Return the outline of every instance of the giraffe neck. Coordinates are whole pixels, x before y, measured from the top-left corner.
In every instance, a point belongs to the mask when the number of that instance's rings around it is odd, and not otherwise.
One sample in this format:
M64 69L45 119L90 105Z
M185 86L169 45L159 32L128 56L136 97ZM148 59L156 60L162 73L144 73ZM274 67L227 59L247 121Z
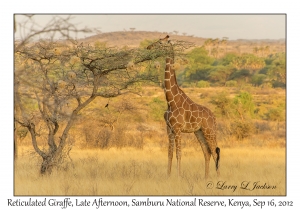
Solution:
M165 89L164 87L167 102L169 106L176 106L175 101L178 101L180 96L180 94L179 94L181 91L178 86L175 73L175 70L171 68L172 60L168 60L168 58L166 63L165 74L164 83Z

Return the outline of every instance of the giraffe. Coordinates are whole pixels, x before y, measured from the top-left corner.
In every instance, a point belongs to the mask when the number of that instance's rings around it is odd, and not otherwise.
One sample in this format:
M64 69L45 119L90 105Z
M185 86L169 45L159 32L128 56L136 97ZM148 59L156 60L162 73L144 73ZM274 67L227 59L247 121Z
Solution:
M176 146L177 170L177 175L180 175L181 161L181 133L194 133L201 146L205 160L205 178L208 179L209 167L209 163L211 154L215 162L217 174L219 176L219 171L220 149L217 145L216 138L216 120L212 112L207 108L201 105L194 103L179 87L177 83L174 67L174 61L170 58L166 58L166 62L164 84L164 90L168 106L168 108L164 115L164 118L166 122L169 141L168 154L168 167L167 171L169 176L171 173L171 169L172 165L174 142Z

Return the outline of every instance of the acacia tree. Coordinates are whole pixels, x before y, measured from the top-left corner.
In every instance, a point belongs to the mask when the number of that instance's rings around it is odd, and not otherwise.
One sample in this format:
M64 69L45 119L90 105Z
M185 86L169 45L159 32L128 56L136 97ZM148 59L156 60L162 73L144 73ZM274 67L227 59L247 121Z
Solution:
M42 160L40 173L51 172L51 169L63 161L67 146L68 135L71 128L74 124L79 113L97 97L109 98L136 92L135 84L145 81L157 82L158 78L157 71L146 70L142 70L144 66L157 59L168 56L181 55L186 48L191 47L190 43L179 41L175 41L171 44L168 43L150 50L138 48L133 49L101 46L94 46L73 41L66 41L40 40L37 42L30 42L19 47L15 51L16 82L18 87L16 92L17 104L20 110L21 115L15 115L15 121L27 128L31 136L32 144L36 153L41 156ZM41 142L47 142L46 148L41 148Z
M14 15L14 31L16 36L15 39L15 47L14 45L15 52L19 51L20 49L34 40L36 40L40 37L46 37L52 41L55 37L58 38L70 39L72 35L75 35L79 33L85 33L92 32L92 30L87 28L79 28L75 25L70 22L72 18L70 15L52 16L48 22L42 26L38 24L35 20L36 15L28 14L21 15ZM19 77L25 72L20 70L20 68L15 68L14 75L15 80L14 81L14 109L15 115L24 115L24 112L22 106L20 106L20 97L18 93L20 84ZM17 147L17 125L15 120L14 127L14 151L15 161L17 158ZM15 55L16 60L19 59Z

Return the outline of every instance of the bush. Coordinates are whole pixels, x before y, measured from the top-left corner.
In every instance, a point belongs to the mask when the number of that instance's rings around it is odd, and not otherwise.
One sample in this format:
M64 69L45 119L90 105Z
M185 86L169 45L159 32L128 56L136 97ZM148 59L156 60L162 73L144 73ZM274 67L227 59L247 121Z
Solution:
M269 122L267 121L256 121L254 124L255 130L256 128L256 133L261 133L266 131L270 131L271 130L271 126Z
M256 74L254 75L253 75L251 79L251 83L255 86L259 86L263 84L267 76L264 74Z
M199 88L203 88L210 87L210 83L208 81L200 80L201 81L197 82L197 87Z
M230 80L226 82L225 85L227 87L237 87L237 81L233 80Z
M150 114L153 120L158 121L163 121L164 119L164 113L167 108L166 106L167 104L166 102L157 97L153 98L149 105L151 110L150 109Z
M280 121L284 120L284 117L283 110L279 108L271 108L266 114L267 119L269 120L276 121Z
M240 140L246 138L244 137L249 137L253 132L254 128L253 124L251 122L241 121L235 120L237 121L232 122L230 127L231 131L231 135L235 136L236 138Z
M213 97L211 103L215 104L216 106L216 112L219 113L224 116L227 115L232 108L231 106L232 104L231 98L230 100L229 95L227 92L222 92L220 93L219 93Z
M236 114L240 115L244 114L249 115L252 117L254 114L255 106L254 104L252 95L248 92L244 91L245 92L242 92L234 98L233 102L236 107L237 112L239 112Z

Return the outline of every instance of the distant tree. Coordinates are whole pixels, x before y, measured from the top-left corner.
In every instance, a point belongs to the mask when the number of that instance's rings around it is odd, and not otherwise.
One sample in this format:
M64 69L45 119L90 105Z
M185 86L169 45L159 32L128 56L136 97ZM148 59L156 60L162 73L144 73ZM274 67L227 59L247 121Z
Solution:
M211 53L211 52L213 44L213 40L211 38L207 39L204 43L204 47L208 50L208 54L210 57Z
M226 54L227 53L227 49L228 39L230 38L226 37L223 37L221 41L221 44L224 49L224 53Z
M218 83L222 85L225 85L226 81L228 80L230 75L237 69L233 68L235 67L229 66L218 65L213 68L209 74L209 76L208 76L210 81Z
M273 81L273 86L284 87L286 83L286 64L285 53L277 53L268 59L268 64L270 64L266 66L266 73L271 81Z
M133 31L137 28L129 28L131 32L132 31Z
M250 75L251 75L249 70L245 69L240 69L242 70L238 70L234 72L230 75L229 80L234 80L239 81L248 82Z
M239 56L235 53L226 53L222 59L220 60L220 64L225 66L230 65L232 65L232 62ZM235 67L237 67L236 64Z
M207 80L208 78L209 73L213 68L214 67L210 65L213 64L214 60L212 57L208 56L208 51L203 47L197 47L192 50L187 54L188 64L183 74L183 75L187 80L188 81L192 81Z
M254 75L253 75L251 79L251 83L255 86L259 86L263 84L267 76L264 74L256 74Z
M253 48L253 53L256 55L258 55L259 49L257 46Z

